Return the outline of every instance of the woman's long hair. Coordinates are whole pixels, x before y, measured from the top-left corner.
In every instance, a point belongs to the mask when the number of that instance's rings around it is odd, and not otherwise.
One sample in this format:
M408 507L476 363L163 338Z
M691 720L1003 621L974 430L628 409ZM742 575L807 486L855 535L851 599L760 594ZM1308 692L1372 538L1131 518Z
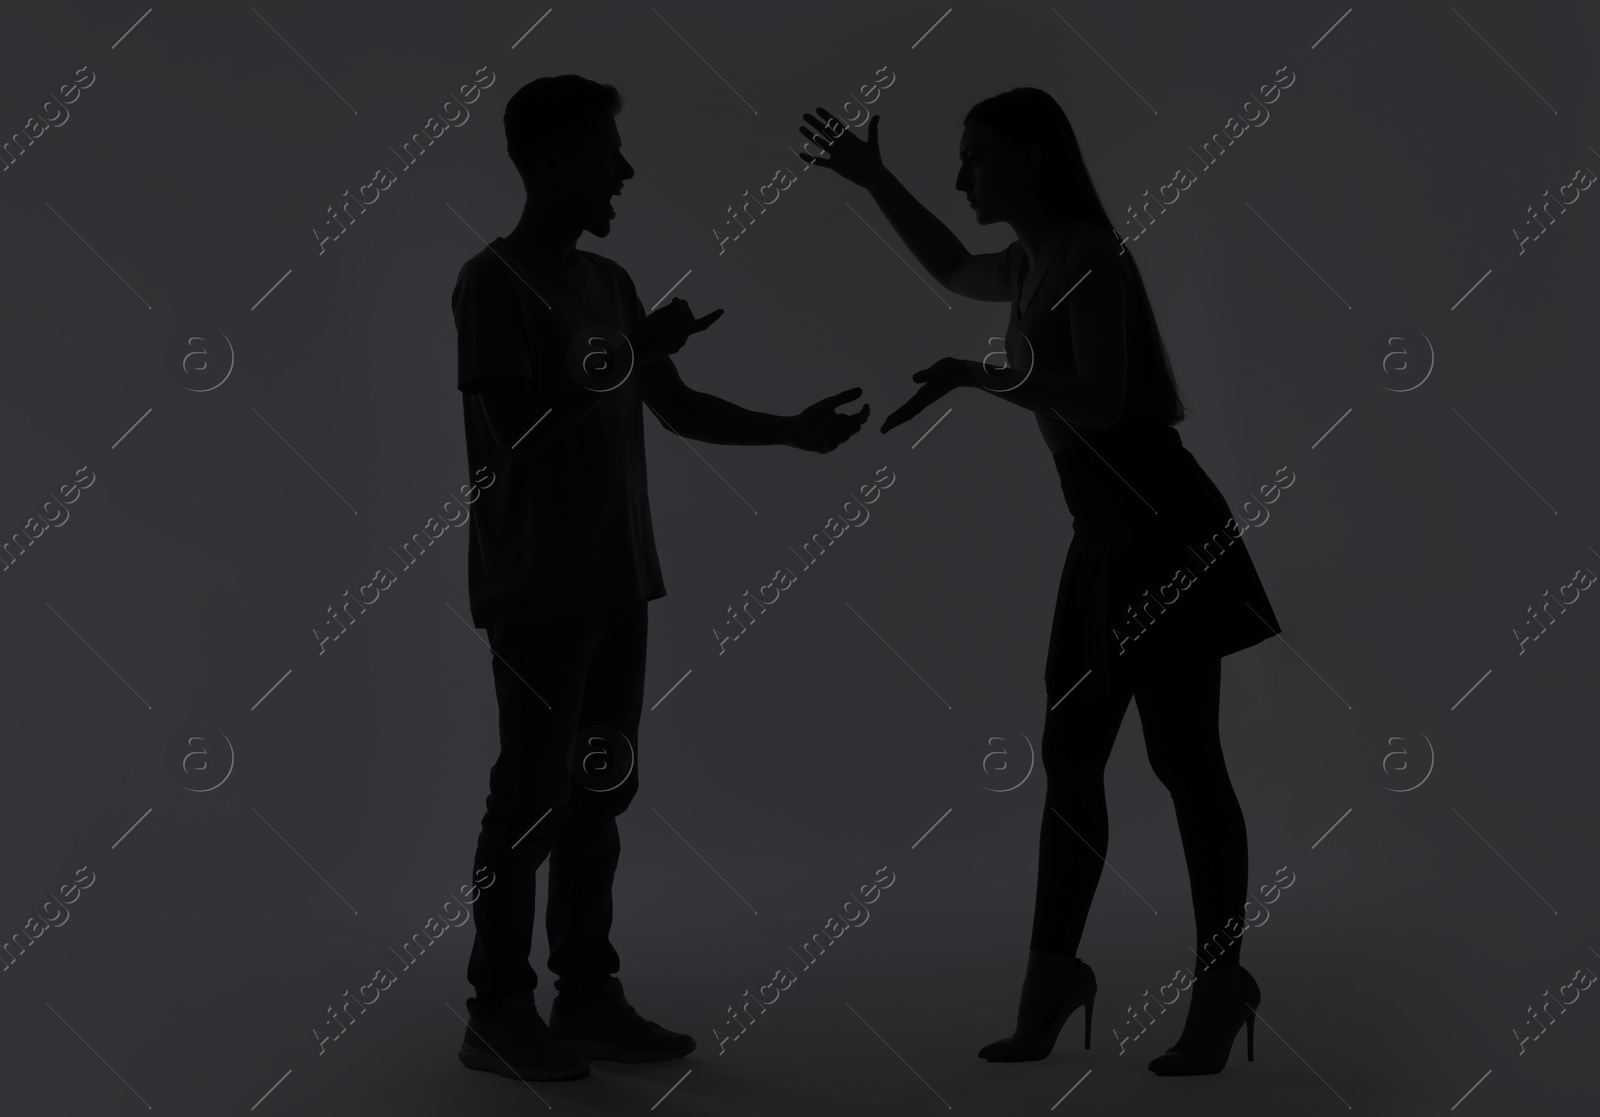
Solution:
M1063 218L1091 221L1120 241L1107 215L1085 163L1074 131L1063 109L1049 93L1033 87L1017 87L982 100L968 110L962 124L979 123L993 130L1018 148L1034 142L1041 147L1041 194L1046 205ZM1136 303L1155 342L1164 376L1163 422L1177 423L1188 414L1137 263L1125 244L1122 249L1129 263L1137 293Z

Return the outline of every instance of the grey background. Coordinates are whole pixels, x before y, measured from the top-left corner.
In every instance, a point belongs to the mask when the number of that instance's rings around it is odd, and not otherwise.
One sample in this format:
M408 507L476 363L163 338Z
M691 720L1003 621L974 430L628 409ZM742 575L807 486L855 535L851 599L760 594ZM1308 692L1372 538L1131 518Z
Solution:
M1520 255L1512 228L1596 154L1593 10L1569 5L985 5L933 5L576 4L541 6L162 5L103 5L53 5L6 12L0 132L9 136L85 64L97 80L1 179L5 354L0 535L9 538L84 464L96 481L0 580L6 738L0 935L10 937L83 865L97 880L0 979L6 1109L29 1113L482 1112L902 1113L1591 1111L1598 993L1582 997L1519 1056L1527 1006L1599 959L1593 868L1595 606L1585 596L1521 656L1511 626L1599 553L1591 444L1595 217L1587 194ZM524 81L569 70L621 86L623 147L636 168L609 238L579 242L629 268L647 305L667 290L726 316L678 357L687 382L754 408L786 412L859 384L875 417L835 454L692 444L647 423L653 513L670 596L653 604L639 796L624 818L615 933L630 997L644 1014L699 1039L690 1059L528 1088L457 1065L471 924L449 932L320 1056L311 1030L466 882L497 732L488 650L466 623L465 532L453 529L322 656L311 630L467 481L448 297L458 267L521 211L499 113ZM1192 415L1179 432L1236 507L1286 465L1297 479L1245 538L1286 631L1224 662L1223 739L1250 828L1252 886L1296 874L1243 952L1264 991L1258 1057L1210 1079L1154 1079L1143 1065L1178 1036L1185 1000L1118 1054L1128 1009L1193 958L1187 882L1169 800L1147 768L1133 708L1110 766L1111 861L1081 947L1100 979L1093 1051L1070 1039L1040 1064L987 1065L974 1050L1011 1030L1027 948L1043 771L1008 793L1044 723L1043 655L1070 518L1031 413L966 390L885 437L875 430L929 363L991 350L1006 308L933 293L866 194L792 156L801 111L841 105L883 65L897 79L876 104L886 162L975 252L1004 248L1009 228L977 228L953 185L961 114L977 99L1017 84L1042 85L1068 110L1112 219L1163 182L1285 65L1295 84L1135 245ZM720 657L711 629L884 464L897 478L859 526ZM883 865L897 875L870 913L720 1056L712 1029ZM485 65L494 86L323 255L310 230ZM783 165L801 179L720 256L713 228ZM1437 359L1423 386L1400 393L1380 365L1389 336ZM219 389L186 391L185 354L228 351L237 364ZM183 762L199 735L222 771L224 734L237 762L217 789Z

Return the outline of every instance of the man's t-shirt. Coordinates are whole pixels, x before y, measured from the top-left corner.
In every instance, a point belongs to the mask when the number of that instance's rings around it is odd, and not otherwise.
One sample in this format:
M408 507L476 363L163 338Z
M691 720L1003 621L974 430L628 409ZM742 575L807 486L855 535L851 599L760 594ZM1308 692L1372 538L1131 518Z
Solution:
M599 404L570 430L545 446L537 428L508 455L499 448L475 392L490 378L520 379L533 386L534 418L547 423L559 417L545 409L573 407L573 381L566 379L570 348L602 333L632 335L646 314L625 269L603 256L580 250L574 263L552 268L515 257L502 236L462 265L451 297L458 342L458 388L461 392L470 471L486 465L495 477L475 504L467 555L470 610L476 627L564 619L595 608L654 599L666 594L655 545L647 493L642 403L637 372L600 396Z

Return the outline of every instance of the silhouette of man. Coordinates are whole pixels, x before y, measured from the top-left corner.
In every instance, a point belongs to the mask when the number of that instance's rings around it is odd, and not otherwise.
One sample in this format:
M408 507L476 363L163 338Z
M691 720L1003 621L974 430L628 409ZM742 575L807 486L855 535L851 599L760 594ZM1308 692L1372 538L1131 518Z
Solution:
M862 392L854 387L789 416L754 412L684 385L670 356L723 312L696 319L681 298L647 315L626 269L604 256L574 247L583 231L605 238L616 213L610 201L633 176L615 121L622 100L614 87L569 74L534 79L509 99L503 116L509 153L528 193L519 224L462 265L452 295L469 467L493 471L476 504L469 544L468 579L472 623L488 631L499 716L500 753L493 767L473 865L494 874L476 901L477 925L466 976L476 990L459 1059L470 1067L533 1080L582 1077L591 1058L652 1062L692 1052L695 1040L640 1018L621 992L619 956L610 941L612 884L620 848L617 819L639 787L636 750L644 686L648 601L665 595L647 498L643 406L681 437L722 444L781 445L826 453L858 431L869 411L835 412ZM535 972L529 962L535 916L535 872L549 858L547 929L556 994L547 1026L534 1005ZM591 761L602 741L603 766Z

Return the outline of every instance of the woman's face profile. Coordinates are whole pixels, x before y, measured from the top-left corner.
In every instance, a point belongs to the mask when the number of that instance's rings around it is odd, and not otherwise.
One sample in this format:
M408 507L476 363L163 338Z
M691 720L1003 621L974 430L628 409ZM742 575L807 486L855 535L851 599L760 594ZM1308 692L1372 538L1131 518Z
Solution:
M1031 189L1033 144L1019 149L983 123L974 122L965 126L961 135L959 151L960 167L954 187L967 196L979 224L987 224L1009 220L1025 191Z

